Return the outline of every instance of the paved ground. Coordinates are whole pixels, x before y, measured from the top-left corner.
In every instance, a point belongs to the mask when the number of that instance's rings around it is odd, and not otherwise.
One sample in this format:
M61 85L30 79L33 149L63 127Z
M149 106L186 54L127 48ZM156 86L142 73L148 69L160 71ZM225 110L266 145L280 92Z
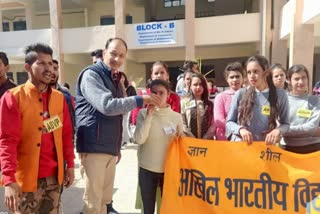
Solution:
M137 182L137 154L136 156L137 145L129 144L122 152L122 158L120 162L117 167L116 177L114 189L114 194L113 198L114 202L114 207L122 214L132 214L141 213L140 210L134 209L135 203L136 192ZM76 177L73 186L63 192L62 201L64 214L78 214L81 210L83 204L82 199L83 189L84 185L83 181L80 176L79 169L79 160L76 160ZM0 214L4 214L7 210L3 203L3 188L0 188Z

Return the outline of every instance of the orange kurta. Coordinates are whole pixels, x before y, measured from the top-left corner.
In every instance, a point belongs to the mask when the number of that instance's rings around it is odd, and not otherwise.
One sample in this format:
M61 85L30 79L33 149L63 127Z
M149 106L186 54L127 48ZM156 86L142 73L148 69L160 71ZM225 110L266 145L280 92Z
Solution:
M20 134L20 140L17 146L17 155L16 172L15 177L18 184L20 185L23 192L35 192L37 189L37 184L39 169L39 164L41 143L43 120L43 103L41 95L37 89L30 81L25 84L9 90L15 98L20 114L20 125L21 129ZM58 180L59 184L63 184L64 172L63 143L62 138L62 128L53 131L55 150L56 148L58 167ZM53 89L49 97L48 108L51 116L58 116L63 124L64 99L63 94Z

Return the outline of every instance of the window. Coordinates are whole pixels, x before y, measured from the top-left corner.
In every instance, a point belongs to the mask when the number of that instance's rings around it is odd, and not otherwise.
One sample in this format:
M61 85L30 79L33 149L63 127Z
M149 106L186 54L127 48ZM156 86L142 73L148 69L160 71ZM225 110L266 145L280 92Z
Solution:
M133 22L133 20L132 16L128 15L126 17L126 24L132 24Z
M114 25L115 23L115 18L112 16L102 16L100 19L100 25ZM132 24L133 17L129 15L127 15L126 18L126 24Z
M185 5L185 0L164 0L164 7L172 7L181 6Z
M6 74L8 78L12 80L13 81L14 81L13 74L13 72L7 72L7 74Z
M28 73L25 71L21 71L23 72L17 72L17 81L18 85L23 84L28 80Z
M4 22L3 24L2 22L3 32L5 32L10 31L9 24L8 22Z
M13 25L14 31L26 30L26 21L17 21L13 22Z
M100 19L100 25L114 25L115 21L114 17L112 16L102 16Z

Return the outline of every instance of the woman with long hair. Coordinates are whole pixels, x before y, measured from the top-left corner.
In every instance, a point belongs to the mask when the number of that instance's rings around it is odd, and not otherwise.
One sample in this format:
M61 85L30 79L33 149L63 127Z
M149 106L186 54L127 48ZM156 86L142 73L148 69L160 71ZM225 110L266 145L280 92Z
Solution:
M215 130L213 116L213 103L209 99L209 94L208 90L207 83L203 75L198 73L194 73L191 78L191 83L190 87L191 93L185 98L181 102L181 112L183 120L184 132L186 136L198 138L203 139L213 139Z
M244 141L251 143L254 141L264 141L268 144L275 144L280 142L281 136L289 129L288 114L288 100L286 92L282 89L277 89L273 83L271 74L269 70L269 65L268 60L264 57L256 54L248 59L245 66L249 85L247 88L244 88L237 91L233 98L228 115L226 127L228 139L232 141Z

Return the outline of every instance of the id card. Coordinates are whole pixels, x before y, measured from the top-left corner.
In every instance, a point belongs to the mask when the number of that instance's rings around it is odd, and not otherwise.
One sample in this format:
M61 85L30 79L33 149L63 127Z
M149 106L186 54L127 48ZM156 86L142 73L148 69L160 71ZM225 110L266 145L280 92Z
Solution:
M268 116L270 116L270 106L264 105L263 104L261 111L262 114Z
M175 133L176 131L175 127L171 126L165 126L167 127L163 127L163 129L166 135L170 135Z
M187 109L192 108L196 106L195 100L191 100L191 101L185 103L185 108Z
M43 123L46 129L47 133L53 132L54 131L62 127L62 123L59 117L60 116L56 116L52 117L43 121Z
M310 118L312 114L312 111L307 109L299 108L297 111L297 116L305 118Z

